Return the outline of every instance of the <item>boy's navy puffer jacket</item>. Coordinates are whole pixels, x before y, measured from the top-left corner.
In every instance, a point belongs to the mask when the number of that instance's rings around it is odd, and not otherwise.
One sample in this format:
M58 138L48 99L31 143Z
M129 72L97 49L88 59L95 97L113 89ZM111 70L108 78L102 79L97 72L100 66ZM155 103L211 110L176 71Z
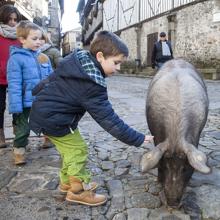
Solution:
M107 90L105 87L98 84L92 80L82 67L77 55L77 49L75 52L65 57L53 74L49 77L51 82L46 83L40 92L37 94L36 99L33 103L29 121L31 130L38 134L42 133L46 135L60 137L69 134L72 130L76 129L79 121L85 113L87 111L99 125L116 138L129 145L140 146L144 141L145 136L131 128L120 119L113 109L108 99ZM104 76L103 70L98 62L90 55L97 68L101 71L102 75Z

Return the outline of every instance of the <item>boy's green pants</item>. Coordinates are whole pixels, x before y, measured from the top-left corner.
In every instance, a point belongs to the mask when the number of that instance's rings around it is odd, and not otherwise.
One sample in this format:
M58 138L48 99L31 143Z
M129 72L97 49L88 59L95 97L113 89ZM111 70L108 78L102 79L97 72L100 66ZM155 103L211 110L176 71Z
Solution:
M22 113L17 114L13 114L13 126L15 126L15 136L13 146L17 148L24 148L27 146L28 142L28 138L30 134L30 130L28 120L30 112L30 108L24 108Z
M62 162L62 167L60 171L60 177L61 183L68 183L69 181L68 177L73 176L81 180L86 183L89 183L91 175L90 174L86 169L86 163L88 155L88 148L85 142L81 136L78 129L77 129L73 131L75 132L69 134L62 137L60 137L48 136L48 137L54 145L55 145L61 156Z

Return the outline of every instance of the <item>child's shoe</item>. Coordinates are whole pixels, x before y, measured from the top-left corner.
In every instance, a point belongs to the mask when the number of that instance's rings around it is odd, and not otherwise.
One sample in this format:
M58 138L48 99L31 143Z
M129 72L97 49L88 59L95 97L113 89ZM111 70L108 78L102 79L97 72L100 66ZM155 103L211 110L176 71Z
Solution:
M62 193L67 193L70 188L71 188L69 183L60 183L58 187L59 191Z
M54 147L54 145L45 135L44 138L44 142L42 146L41 147L42 149L46 149Z
M22 165L26 163L25 152L25 148L21 147L23 148L14 148L13 150L14 160L14 164L17 165Z
M94 182L92 182L88 184L87 184L83 182L77 178L76 178L73 176L69 176L69 181L70 187L69 191L74 192L72 193L77 193L81 191L91 191L95 190L98 186L98 184Z
M60 183L58 188L61 193L67 193L69 190L75 193L77 193L84 190L91 190L91 191L95 190L98 186L98 184L94 182L92 182L88 184L82 183L82 181L72 176L70 176L69 179L70 183Z
M89 191L82 191L82 192L77 194L70 191L67 192L66 200L70 202L74 202L90 206L96 206L104 204L107 200L106 196L94 193L95 192Z

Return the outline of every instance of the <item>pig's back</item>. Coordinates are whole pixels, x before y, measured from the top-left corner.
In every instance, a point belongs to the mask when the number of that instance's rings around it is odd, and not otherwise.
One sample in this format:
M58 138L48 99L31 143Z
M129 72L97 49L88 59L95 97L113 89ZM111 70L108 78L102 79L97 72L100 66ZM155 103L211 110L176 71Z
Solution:
M148 125L152 133L155 137L155 142L161 142L168 138L173 141L172 145L178 145L181 139L185 138L193 142L197 142L201 131L206 121L208 108L208 99L205 85L200 75L196 71L192 65L183 60L173 60L166 63L156 75L153 79L149 87L146 106L146 110Z

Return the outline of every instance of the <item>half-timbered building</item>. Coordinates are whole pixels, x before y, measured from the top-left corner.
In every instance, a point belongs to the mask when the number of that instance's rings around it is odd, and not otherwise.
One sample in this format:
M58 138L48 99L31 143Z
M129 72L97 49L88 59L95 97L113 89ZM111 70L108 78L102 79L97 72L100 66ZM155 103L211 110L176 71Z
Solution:
M78 10L80 13L80 19L83 29L82 33L84 45L88 45L95 32L102 29L111 31L119 35L125 42L128 46L130 52L128 60L133 61L137 61L143 66L147 66L151 64L151 53L154 42L158 39L158 34L162 31L166 32L170 41L172 42L175 57L183 57L202 68L213 68L218 69L220 65L220 2L219 0L79 0ZM97 23L97 17L94 18L93 13L96 5L98 9L96 14L100 14L99 18Z

